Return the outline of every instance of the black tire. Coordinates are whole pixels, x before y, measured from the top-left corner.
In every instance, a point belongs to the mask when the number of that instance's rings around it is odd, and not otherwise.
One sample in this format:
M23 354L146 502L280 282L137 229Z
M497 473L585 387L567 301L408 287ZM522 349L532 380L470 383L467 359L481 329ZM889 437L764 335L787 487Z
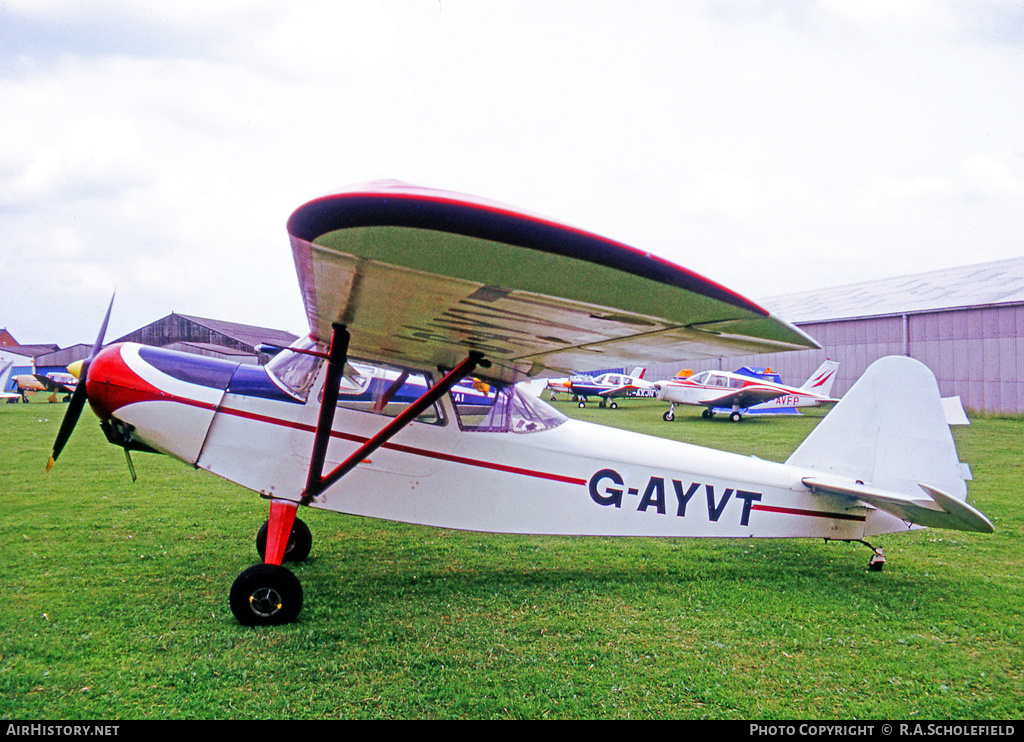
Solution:
M665 412L663 416L663 420L667 422L672 422L674 419L674 414L671 410Z
M296 517L285 551L283 560L287 562L302 562L308 557L312 547L312 537L309 527L300 519ZM265 559L269 527L269 522L265 522L258 531L256 538L256 549L261 559Z
M257 564L245 570L237 577L230 590L229 601L231 609L239 623L248 626L262 626L286 624L295 621L303 605L303 592L299 580L287 569L281 566L268 564Z
M733 412L730 416L731 421L739 423L742 419L742 418L741 414L737 412Z

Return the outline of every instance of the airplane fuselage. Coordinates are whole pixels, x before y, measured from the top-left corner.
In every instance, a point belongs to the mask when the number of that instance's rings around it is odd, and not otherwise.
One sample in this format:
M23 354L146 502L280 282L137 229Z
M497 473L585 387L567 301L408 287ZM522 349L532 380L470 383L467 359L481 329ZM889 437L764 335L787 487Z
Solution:
M322 509L432 526L492 532L611 536L812 537L855 541L876 533L908 530L905 522L846 498L814 493L802 482L808 470L568 419L544 404L537 417L512 415L503 427L482 409L461 409L450 394L308 504ZM307 482L324 374L322 368L300 395L266 369L131 344L106 347L88 369L87 392L94 411L133 443L163 452L270 498L299 502ZM389 419L361 397L373 385L350 385L335 413L326 459L327 468L341 463Z

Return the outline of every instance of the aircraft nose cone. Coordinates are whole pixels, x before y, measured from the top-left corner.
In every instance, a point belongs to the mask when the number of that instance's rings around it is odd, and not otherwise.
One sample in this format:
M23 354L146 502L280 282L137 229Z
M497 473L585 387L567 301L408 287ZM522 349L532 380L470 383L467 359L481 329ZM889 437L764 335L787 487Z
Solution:
M124 403L120 399L123 395L123 391L132 387L131 380L134 375L121 357L120 346L115 345L102 349L88 366L85 379L87 398L95 414L102 420L110 418L114 411Z

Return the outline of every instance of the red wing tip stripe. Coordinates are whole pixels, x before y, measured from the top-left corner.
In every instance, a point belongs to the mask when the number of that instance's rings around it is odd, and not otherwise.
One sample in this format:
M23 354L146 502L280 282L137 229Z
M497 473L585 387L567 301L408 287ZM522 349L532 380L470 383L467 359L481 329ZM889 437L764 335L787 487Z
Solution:
M759 511L800 516L826 518L830 519L855 521L862 522L866 520L866 516L842 513L838 513L819 511L772 506L756 504L751 509Z

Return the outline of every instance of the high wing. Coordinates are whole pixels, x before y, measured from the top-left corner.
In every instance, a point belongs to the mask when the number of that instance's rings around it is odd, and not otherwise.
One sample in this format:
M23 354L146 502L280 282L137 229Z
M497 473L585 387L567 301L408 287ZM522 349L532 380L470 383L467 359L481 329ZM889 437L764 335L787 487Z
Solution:
M567 373L579 368L628 366L643 358L648 364L687 358L718 357L727 353L758 353L819 347L808 335L730 290L670 262L594 234L475 197L384 181L360 186L306 203L292 214L287 226L312 337L327 341L335 322L352 328L349 352L406 363L452 368L471 351L482 352L491 364L490 375L515 382L546 369Z

